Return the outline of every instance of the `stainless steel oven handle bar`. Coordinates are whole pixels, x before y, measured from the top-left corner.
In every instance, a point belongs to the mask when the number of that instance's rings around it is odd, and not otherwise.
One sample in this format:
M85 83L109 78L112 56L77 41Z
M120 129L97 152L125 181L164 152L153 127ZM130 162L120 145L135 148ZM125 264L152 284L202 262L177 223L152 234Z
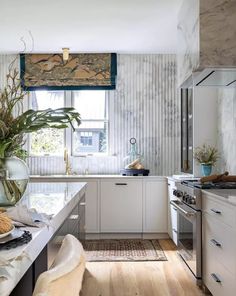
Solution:
M176 201L170 201L171 206L172 205L178 210L182 213L187 216L195 216L196 214L192 212L189 212L185 210L181 207L174 202Z

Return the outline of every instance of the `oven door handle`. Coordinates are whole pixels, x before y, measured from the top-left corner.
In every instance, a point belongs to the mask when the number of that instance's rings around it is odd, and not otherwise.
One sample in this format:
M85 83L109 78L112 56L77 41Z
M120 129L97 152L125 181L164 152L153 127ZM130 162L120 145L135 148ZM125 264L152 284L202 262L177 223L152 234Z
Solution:
M181 207L175 203L176 202L172 200L171 202L170 200L170 204L173 206L179 211L183 214L187 216L188 217L197 215L195 213L191 212L189 212L185 210Z

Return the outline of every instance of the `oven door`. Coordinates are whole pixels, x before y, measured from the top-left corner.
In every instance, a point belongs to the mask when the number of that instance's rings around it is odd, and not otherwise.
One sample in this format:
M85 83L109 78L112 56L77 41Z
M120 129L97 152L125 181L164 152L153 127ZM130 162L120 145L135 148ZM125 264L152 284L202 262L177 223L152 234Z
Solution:
M194 275L197 279L201 279L202 271L201 262L202 258L201 249L202 249L201 244L201 212L193 209L187 205L178 200L174 200L170 203L177 209L178 217L177 229L178 233L178 251L180 255Z

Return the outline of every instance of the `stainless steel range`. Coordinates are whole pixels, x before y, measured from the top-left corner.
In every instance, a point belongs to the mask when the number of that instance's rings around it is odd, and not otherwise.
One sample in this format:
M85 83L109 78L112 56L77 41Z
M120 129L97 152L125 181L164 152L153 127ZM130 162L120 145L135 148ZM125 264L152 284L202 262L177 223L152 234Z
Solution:
M197 284L201 285L202 271L202 204L201 189L231 189L236 188L236 182L228 183L230 182L218 183L206 183L202 184L197 180L187 180L176 184L176 190L172 193L176 196L176 200L172 200L170 203L177 212L178 213L177 226L177 238L178 252L179 254L192 272L196 278Z

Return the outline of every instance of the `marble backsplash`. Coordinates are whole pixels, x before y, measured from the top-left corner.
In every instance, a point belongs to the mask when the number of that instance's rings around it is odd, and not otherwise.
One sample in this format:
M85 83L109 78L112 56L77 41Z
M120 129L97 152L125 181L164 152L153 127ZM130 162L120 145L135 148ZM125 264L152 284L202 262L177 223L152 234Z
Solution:
M109 103L109 155L97 157L93 156L89 156L85 158L79 157L71 157L72 170L78 174L84 174L86 172L90 174L117 174L124 165L123 159L130 150L129 141L130 137L136 137L138 146L138 151L144 156L144 166L150 170L151 175L169 175L178 172L180 164L179 160L180 150L180 102L177 95L176 80L176 55L134 54L125 54L123 55L118 55L118 65L117 86L116 90L107 92ZM65 174L65 166L62 157L30 157L28 160L31 174ZM9 64L17 56L9 55L0 55L0 88L5 84ZM16 59L17 66L18 68L18 59Z
M236 174L236 89L225 89L223 88L218 90L218 146L221 157L218 164L219 168L219 171L228 171L232 174Z
M200 23L199 25L200 20L199 15L200 14L199 9L199 0L183 0L181 8L179 12L178 19L177 31L178 45L178 52L177 56L178 64L178 85L181 85L192 73L194 69L198 68L199 62L199 56L200 46L199 33L200 27L199 29Z
M138 151L143 155L145 168L150 169L150 175L169 175L179 171L180 161L179 162L180 148L180 102L177 96L176 79L176 55L170 55L123 54L125 55L118 55L118 65L117 86L116 90L107 92L109 104L109 156L103 156L71 157L72 170L77 173L82 174L86 172L90 174L117 174L124 165L124 158L130 150L129 139L134 136L137 140ZM64 174L65 168L62 157L30 157L29 164L32 174Z

